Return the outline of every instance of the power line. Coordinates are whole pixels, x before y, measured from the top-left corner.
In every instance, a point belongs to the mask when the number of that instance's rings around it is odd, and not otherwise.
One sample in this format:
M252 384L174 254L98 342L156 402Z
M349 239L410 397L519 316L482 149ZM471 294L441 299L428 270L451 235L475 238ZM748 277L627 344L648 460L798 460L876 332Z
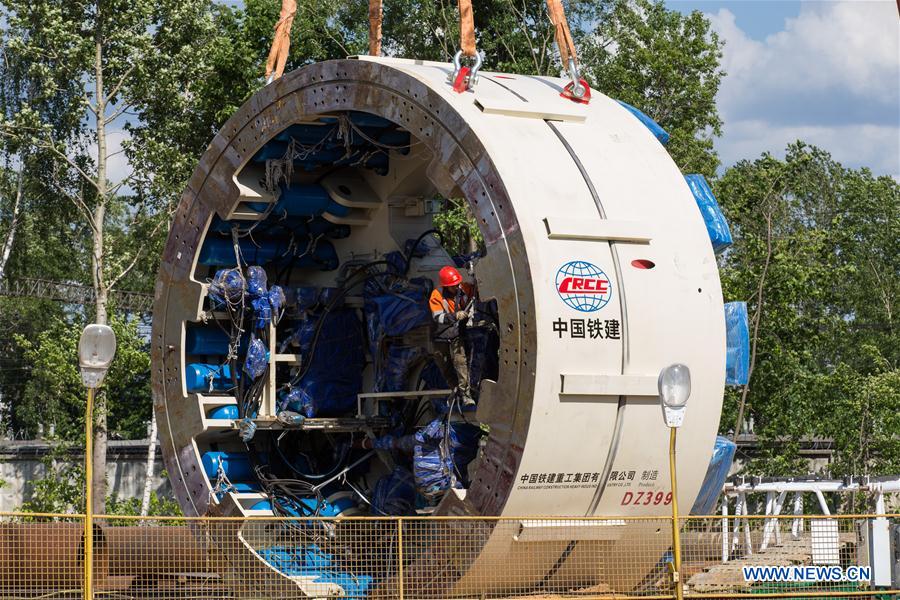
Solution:
M71 304L88 305L96 304L96 293L92 287L74 283L57 282L32 278L20 278L12 281L6 280L0 281L0 296L15 297L30 297L60 301ZM110 299L117 308L129 311L144 313L150 313L152 309L153 296L147 293L130 291L120 291L116 290L111 293Z

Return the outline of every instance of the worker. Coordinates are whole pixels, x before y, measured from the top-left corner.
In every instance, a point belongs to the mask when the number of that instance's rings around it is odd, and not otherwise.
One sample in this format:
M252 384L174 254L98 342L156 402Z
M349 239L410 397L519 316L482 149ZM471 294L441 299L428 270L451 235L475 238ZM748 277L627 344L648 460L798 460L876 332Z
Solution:
M440 332L440 337L447 339L450 343L451 359L457 378L456 392L464 406L471 406L475 404L471 394L469 376L468 360L466 355L464 339L465 327L471 310L474 306L475 295L474 286L465 282L456 267L447 265L439 271L440 288L432 291L429 301L432 316L436 323L445 327Z

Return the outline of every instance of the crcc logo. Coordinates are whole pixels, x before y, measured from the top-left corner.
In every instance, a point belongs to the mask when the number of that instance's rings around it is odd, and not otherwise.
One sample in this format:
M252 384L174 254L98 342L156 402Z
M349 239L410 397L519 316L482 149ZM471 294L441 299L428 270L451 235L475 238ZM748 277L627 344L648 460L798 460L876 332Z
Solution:
M582 261L572 261L565 264L558 270L555 283L560 297L569 307L582 312L593 312L601 309L610 301L612 293L609 278L600 268L590 263Z

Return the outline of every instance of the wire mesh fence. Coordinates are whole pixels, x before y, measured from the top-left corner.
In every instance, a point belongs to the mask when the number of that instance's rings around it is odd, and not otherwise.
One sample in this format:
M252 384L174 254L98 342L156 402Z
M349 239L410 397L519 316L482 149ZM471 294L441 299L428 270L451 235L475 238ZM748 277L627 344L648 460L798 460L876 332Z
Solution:
M93 551L90 562L94 598L189 599L269 599L296 598L405 599L482 598L546 600L560 598L675 598L671 518L492 518L488 517L314 518L212 518L100 516L93 519ZM872 588L871 574L852 570L872 563L861 541L873 516L710 517L682 518L680 558L685 597L890 597L900 590ZM84 516L0 514L0 598L84 598ZM899 515L887 515L888 520L897 524Z

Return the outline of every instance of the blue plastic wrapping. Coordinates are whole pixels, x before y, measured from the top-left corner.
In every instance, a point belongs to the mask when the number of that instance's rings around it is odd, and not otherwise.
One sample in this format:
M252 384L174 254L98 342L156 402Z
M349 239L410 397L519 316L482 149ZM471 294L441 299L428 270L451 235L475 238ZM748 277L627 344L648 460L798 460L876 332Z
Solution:
M705 224L715 253L720 253L732 245L733 241L727 221L724 216L712 191L703 175L697 174L691 174L684 177L692 192Z
M419 326L430 324L432 319L427 303L426 290L417 286L412 286L405 290L391 293L367 297L365 307L368 318L370 340L376 340L382 336L400 336Z
M268 298L272 311L272 313L277 322L281 315L286 302L286 296L282 286L274 285L269 291Z
M463 423L451 423L448 432L446 423L441 419L436 419L415 434L416 442L413 459L413 471L417 489L422 496L429 500L436 500L448 489L452 487L461 488L466 486L466 467L474 458L477 452L480 430L476 427ZM446 437L446 448L442 448Z
M243 296L245 289L245 281L241 271L236 269L226 269L217 271L209 286L209 297L214 306L224 305L227 301L231 303L238 303Z
M402 391L408 389L408 376L413 366L428 354L423 347L417 346L389 345L386 351L378 359L378 366L375 385L375 392L396 391Z
M289 303L294 304L299 311L304 311L312 309L318 302L320 291L318 287L310 286L303 286L288 290Z
M315 408L313 399L307 392L305 387L293 387L280 398L279 411L285 410L295 412L307 418L315 417Z
M251 300L251 307L254 314L254 325L256 329L261 329L266 327L269 323L272 317L271 305L269 301L268 294L266 293L261 297L255 298Z
M698 515L709 515L714 513L718 499L732 464L736 450L736 445L725 437L717 436L714 445L712 456L698 496L689 514Z
M247 270L247 293L252 298L260 298L266 295L267 291L267 275L265 269L259 266L250 266Z
M362 329L355 312L350 309L334 309L325 316L313 353L312 342L321 316L311 315L300 323L290 339L299 344L303 361L308 364L306 374L291 391L293 397L281 408L300 413L309 418L317 416L335 416L356 407L356 396L362 388L362 374L365 364Z
M400 251L393 251L386 254L384 258L387 264L388 270L396 274L403 275L406 270L406 258Z
M211 390L215 392L225 392L232 388L231 371L228 365L224 365L201 363L190 363L186 366L185 373L185 382L188 393L207 393Z
M726 385L745 385L749 382L750 358L750 340L748 315L746 302L732 302L724 304L726 329Z
M269 354L263 341L253 336L249 345L243 369L251 378L255 380L265 372L268 365Z
M421 382L416 384L415 389L437 390L450 389L450 386L440 368L434 360L429 360L421 372L419 378ZM445 415L449 410L448 397L431 396L431 400L432 408L437 415ZM420 386L424 383L424 387Z
M413 475L406 469L396 465L392 472L378 480L373 491L371 503L375 515L394 516L415 515L415 484Z
M622 101L616 101L634 115L641 123L645 125L650 132L656 137L661 144L666 145L670 138L669 134L656 122L642 111L635 107Z

